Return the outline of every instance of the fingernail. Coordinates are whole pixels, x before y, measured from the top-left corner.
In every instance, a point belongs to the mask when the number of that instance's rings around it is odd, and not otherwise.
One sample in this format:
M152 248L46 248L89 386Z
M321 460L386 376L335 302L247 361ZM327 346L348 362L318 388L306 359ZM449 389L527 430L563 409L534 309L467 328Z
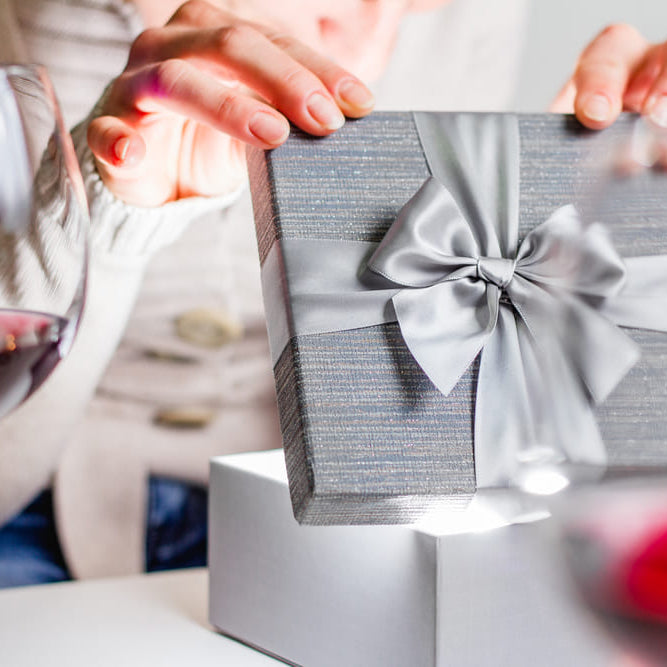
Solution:
M277 145L283 142L289 134L289 126L286 121L280 119L271 114L260 111L254 114L250 120L248 126L251 133L261 141L273 145Z
M586 100L583 106L583 112L586 117L593 121L602 122L608 120L612 111L611 103L606 96L599 94L595 94Z
M662 127L667 127L667 96L663 95L652 105L649 116L654 123Z
M128 154L130 146L130 139L127 137L122 137L116 141L114 145L114 151L116 156L120 162L124 162Z
M372 93L361 83L352 79L349 79L342 82L338 89L338 94L341 100L345 103L360 110L366 110L372 108L375 103Z
M337 130L344 124L345 118L339 108L332 102L320 93L313 93L308 100L307 105L307 110L315 121L325 129L330 130Z

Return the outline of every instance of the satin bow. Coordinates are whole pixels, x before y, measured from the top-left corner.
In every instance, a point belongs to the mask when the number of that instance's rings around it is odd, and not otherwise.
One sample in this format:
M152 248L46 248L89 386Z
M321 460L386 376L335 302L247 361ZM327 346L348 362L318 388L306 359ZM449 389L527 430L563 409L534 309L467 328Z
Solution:
M402 288L391 298L406 346L440 392L447 395L482 349L475 423L475 442L489 443L491 452L501 447L504 452L539 447L561 452L585 437L600 440L589 405L603 401L640 356L637 346L616 326L587 303L589 298L608 299L619 293L625 280L625 268L602 224L584 224L573 206L564 206L527 235L513 257L483 257L474 231L482 223L467 220L448 189L431 177L404 208L369 261L368 269ZM482 485L488 473L494 481L511 475L511 459L501 455L490 465L481 465ZM475 453L488 450L482 445Z

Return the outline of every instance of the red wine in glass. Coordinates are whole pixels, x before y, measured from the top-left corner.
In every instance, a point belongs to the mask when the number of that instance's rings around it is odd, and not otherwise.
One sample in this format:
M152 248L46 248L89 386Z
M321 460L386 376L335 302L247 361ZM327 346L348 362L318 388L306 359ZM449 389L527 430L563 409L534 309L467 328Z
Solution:
M580 597L597 621L621 650L625 661L618 663L642 667L656 667L667 665L667 480L650 478L640 482L611 484L607 487L588 490L567 503L566 510L555 515L563 562Z
M0 71L0 420L24 401L43 384L58 363L69 350L79 322L84 302L87 275L88 213L81 175L70 136L63 123L58 104L46 70L40 66L3 65Z
M27 311L0 309L0 418L6 414L30 396L45 380L63 356L62 341L67 321L63 318L43 313Z

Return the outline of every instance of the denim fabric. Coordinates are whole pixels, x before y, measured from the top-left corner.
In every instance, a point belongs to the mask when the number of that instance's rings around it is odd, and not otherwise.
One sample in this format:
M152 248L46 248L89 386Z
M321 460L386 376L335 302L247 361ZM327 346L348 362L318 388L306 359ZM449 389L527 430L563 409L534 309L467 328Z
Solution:
M202 566L206 566L207 542L207 494L206 489L185 484L178 481L161 478L151 480L149 488L149 503L146 540L146 570L150 572L171 569Z
M149 500L146 536L146 572L188 567L204 566L206 562L207 540L207 494L205 489L164 478L151 478L149 485ZM44 491L22 512L0 529L0 588L64 581L71 579L56 535L51 491Z
M51 491L46 491L41 494L22 512L0 529L0 588L63 581L71 578L63 557L55 530Z

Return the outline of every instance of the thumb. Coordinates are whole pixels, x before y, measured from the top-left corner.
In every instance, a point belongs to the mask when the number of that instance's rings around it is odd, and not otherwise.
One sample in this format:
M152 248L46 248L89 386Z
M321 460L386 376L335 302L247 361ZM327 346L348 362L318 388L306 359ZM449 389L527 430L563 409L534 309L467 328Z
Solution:
M143 159L146 154L146 145L142 136L125 122L115 117L109 116L101 116L91 121L88 127L87 134L88 144L95 158L103 163L108 167L120 169L137 166Z
M599 34L584 51L580 59L574 78L577 93L574 102L574 107L578 118L583 124L592 129L601 129L608 126L617 118L623 107L623 98L632 73L646 52L648 42L631 26L619 24L608 27Z

